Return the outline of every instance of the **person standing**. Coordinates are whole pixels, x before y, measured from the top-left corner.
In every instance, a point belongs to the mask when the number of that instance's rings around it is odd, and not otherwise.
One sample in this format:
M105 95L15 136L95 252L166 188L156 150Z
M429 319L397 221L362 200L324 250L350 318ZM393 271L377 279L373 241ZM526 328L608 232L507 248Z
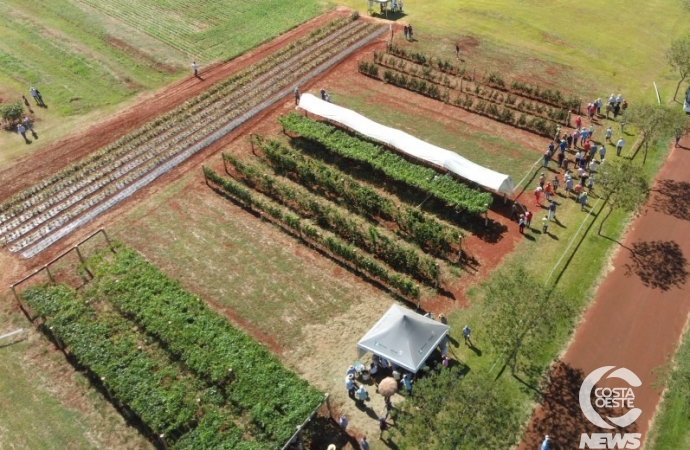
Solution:
M195 61L193 61L192 65L191 63L191 68L193 72L193 76L196 77L198 77L198 69L197 65Z
M584 211L585 209L588 197L586 192L583 192L580 197L579 199L581 206L581 211Z
M403 385L405 389L410 396L412 396L412 386L410 378L410 375L406 373L406 374L403 375L402 380Z
M624 145L624 140L621 136L618 141L616 145L616 148L617 156L620 156Z
M357 386L354 381L354 375L350 374L348 374L345 379L345 386L348 391L348 395L351 399L355 400L355 395L357 387Z
M581 116L578 116L575 121L576 129L580 129L581 127L582 121Z
M559 181L558 176L557 174L554 178L552 185L553 185L553 189L554 195L557 194L557 190L559 186L560 182Z
M460 53L461 53L460 49L459 44L456 43L455 47L456 51L456 58L459 59L460 59Z
M539 178L539 187L541 187L543 189L545 182L546 178L544 173L541 173L540 177Z
M410 40L414 39L413 38L413 30L411 25L409 25L408 28L408 35Z
M605 158L606 151L606 147L607 146L603 145L599 148L600 161L603 162Z
M537 206L541 206L540 199L543 188L539 186L535 189L535 205Z
M30 94L38 106L40 106L40 104L38 98L37 90L33 87L31 87L30 90Z
M573 136L570 134L566 133L567 148L569 149L572 148L573 140Z
M606 131L605 136L605 142L607 143L611 143L612 132L612 128L609 126Z
M346 431L348 425L348 421L346 416L344 414L340 416L339 420L339 424L343 431Z
M573 133L573 147L576 148L577 148L578 141L580 134L580 133L579 129L576 129Z
M26 143L29 143L29 141L26 136L26 129L23 125L19 124L17 127L17 130L19 134L23 137Z
M550 450L550 443L551 441L548 435L546 435L541 445L540 450Z
M559 168L562 167L563 162L565 158L565 154L563 152L559 152L558 156L557 157L558 166Z
M533 214L531 211L527 210L525 213L524 218L525 216L525 226L529 228L531 224L531 220L533 216Z
M294 92L295 101L295 105L299 105L300 95L298 88L299 87L295 87Z
M542 220L542 230L543 234L548 234L548 218L545 216Z
M510 220L516 220L518 217L518 206L516 202L512 203Z
M519 233L524 234L525 222L524 214L521 214L518 221L519 229Z
M464 339L465 344L471 347L473 346L473 345L471 341L471 330L470 328L467 324L463 327L462 331Z
M565 179L565 186L566 196L569 196L570 192L574 191L573 190L573 181L571 177L570 176L566 176Z
M379 420L380 438L381 440L384 432L385 431L386 431L388 427L385 417L379 417L378 422Z
M551 153L548 149L544 154L543 157L543 167L547 167L551 157Z
M552 200L549 205L548 212L548 220L551 221L554 217L555 219L556 209L557 205L556 205L555 201Z
M360 449L363 450L370 450L369 444L365 435L360 440Z
M29 130L33 132L33 123L31 119L27 116L25 116L25 117L23 120L23 124L27 130Z
M582 184L579 183L574 186L575 198L578 203L579 203L582 192L583 187Z

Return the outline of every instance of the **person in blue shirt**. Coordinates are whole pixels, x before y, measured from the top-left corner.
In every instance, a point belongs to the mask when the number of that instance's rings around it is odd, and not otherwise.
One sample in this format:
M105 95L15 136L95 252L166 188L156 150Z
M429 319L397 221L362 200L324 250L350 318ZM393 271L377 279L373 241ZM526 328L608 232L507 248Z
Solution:
M410 396L412 395L412 385L411 383L409 374L405 374L404 376L403 374L402 382L404 387Z

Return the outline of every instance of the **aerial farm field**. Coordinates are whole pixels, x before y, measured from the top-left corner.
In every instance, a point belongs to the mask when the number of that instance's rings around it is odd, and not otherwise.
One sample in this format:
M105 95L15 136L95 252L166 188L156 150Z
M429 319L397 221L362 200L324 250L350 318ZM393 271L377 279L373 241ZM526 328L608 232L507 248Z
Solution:
M356 342L393 303L447 318L451 329L451 355L467 386L491 382L490 398L502 405L480 430L467 424L456 448L536 448L545 433L554 436L556 448L576 448L587 422L548 416L559 380L556 359L565 355L579 325L621 252L627 252L624 232L638 219L619 209L608 215L602 188L594 184L585 209L559 190L557 219L542 231L543 206L536 206L533 193L541 173L561 176L554 163L542 170L540 160L555 130L572 132L580 104L621 92L631 104L655 101L653 80L667 103L678 80L663 58L670 41L690 31L687 11L669 2L579 2L575 16L566 2L405 2L405 13L394 13L389 20L368 17L365 2L341 2L360 12L318 1L282 2L175 2L62 0L51 3L5 1L0 31L10 37L0 43L2 101L28 95L28 85L39 85L49 108L33 107L40 139L27 146L15 132L0 135L0 261L4 285L16 283L100 228L122 244L116 256L102 255L87 264L97 276L77 292L60 288L21 289L24 304L46 324L42 333L24 318L11 293L4 294L0 331L26 328L17 344L0 344L6 376L0 394L7 405L0 429L0 445L12 448L279 448L327 392L334 419L344 413L350 421L346 434L332 427L307 430L309 449L358 448L361 436L369 436L372 448L446 448L442 437L422 443L412 420L403 417L420 398L393 397L401 421L379 441L378 418L384 409L383 399L368 385L371 399L363 409L354 405L343 385L344 370L357 359ZM302 95L326 90L333 102L512 177L517 188L510 199L435 174L435 170L296 109L293 90L297 85ZM492 344L492 293L518 267L559 302L546 333L531 335L530 351L511 372L504 349ZM653 358L622 357L620 364L634 364L648 389L638 396L646 411L633 430L646 436L660 392L652 390L653 371L676 346L688 317L683 301L659 309L660 318L675 315L662 337L646 343L660 352ZM601 115L593 119L594 141L603 144L607 126L626 141L622 158L641 165L640 132ZM651 147L642 174L652 181L671 152L666 135ZM48 275L73 284L85 276L73 251ZM197 324L206 324L247 353L225 355ZM524 235L510 216L513 199L536 213ZM666 299L680 297L686 279L680 238L680 276L663 290ZM655 299L661 289L633 267L625 274ZM680 419L657 423L654 448L676 448L661 439ZM679 197L661 183L648 207L658 212L659 196ZM472 346L461 345L463 325L472 325ZM607 145L607 164L617 164L614 144ZM201 65L200 77L188 74L191 59ZM403 38L403 26L414 24L414 39ZM446 398L449 410L464 402L462 398ZM100 343L98 355L85 344L89 338ZM41 429L29 419L41 411ZM45 270L29 284L48 279ZM113 370L126 359L128 371ZM422 379L416 392L429 392Z

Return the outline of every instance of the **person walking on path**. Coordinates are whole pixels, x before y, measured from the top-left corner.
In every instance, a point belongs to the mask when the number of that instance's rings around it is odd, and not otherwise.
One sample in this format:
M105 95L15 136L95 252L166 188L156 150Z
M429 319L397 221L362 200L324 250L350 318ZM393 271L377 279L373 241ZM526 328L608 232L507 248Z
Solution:
M593 159L590 164L589 167L589 171L590 175L595 174L598 166L597 161Z
M26 129L23 125L19 124L17 127L17 129L18 133L22 136L27 144L30 142L26 136Z
M525 221L525 226L529 228L531 224L531 220L533 216L533 214L530 210L526 211L524 215Z
M555 202L554 200L550 201L548 211L548 220L550 221L555 218L556 210L557 206Z
M583 211L585 210L588 197L586 192L583 192L580 197L579 200L579 201L581 205L581 211Z
M559 168L562 167L563 162L565 158L565 154L561 152L560 151L557 157L558 166Z
M195 61L193 61L191 65L192 73L193 71L193 76L198 78L198 69L197 65Z
M411 25L408 25L408 32L409 40L412 40L413 38L413 30Z
M471 339L471 331L470 327L466 324L463 328L462 331L464 339L465 344L471 347L473 346Z
M295 105L299 105L300 95L298 87L295 87L294 89Z
M542 230L543 234L548 234L548 225L549 221L547 217L545 216L542 220Z
M618 141L616 145L616 148L617 156L620 156L624 145L624 140L621 136Z
M524 214L521 214L519 218L518 224L519 226L519 233L524 234L525 223L525 219Z

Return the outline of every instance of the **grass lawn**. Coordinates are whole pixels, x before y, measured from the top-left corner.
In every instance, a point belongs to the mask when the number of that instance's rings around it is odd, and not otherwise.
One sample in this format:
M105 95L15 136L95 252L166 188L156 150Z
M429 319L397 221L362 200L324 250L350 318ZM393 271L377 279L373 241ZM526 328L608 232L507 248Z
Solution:
M678 79L665 62L665 52L671 40L690 31L689 13L683 9L682 3L659 0L626 2L622 0L603 2L595 0L583 0L575 4L562 0L548 2L499 0L488 2L479 2L468 0L442 0L431 2L411 0L404 2L405 16L392 16L401 22L412 24L418 48L454 59L455 42L463 36L474 36L490 51L475 58L476 52L470 51L467 60L468 68L476 67L478 72L501 67L523 76L542 76L553 79L554 83L562 88L579 88L590 86L589 92L579 89L578 93L601 96L620 91L628 99L652 101L655 97L652 82L656 81L664 100L670 100ZM366 2L361 0L342 0L341 3L366 13ZM568 70L546 71L559 68Z
M220 60L228 60L308 20L329 8L330 4L323 0L245 2L236 0L214 0L201 3L185 0L162 2L131 0L84 1L76 0L27 1L7 0L0 3L0 101L17 101L24 95L29 99L40 138L31 145L26 145L17 133L0 132L0 166L28 152L53 142L60 137L115 111L117 106L138 93L158 88L187 73L193 59L201 66ZM30 85L40 90L48 108L36 108L29 94Z
M663 398L660 409L655 418L653 426L650 431L647 449L652 450L672 450L690 448L690 331L686 331L683 342L677 351L675 357L674 369L670 374L670 381L669 388Z
M89 381L79 372L74 371L61 353L55 350L54 346L43 338L38 331L6 306L13 304L8 295L0 296L3 305L0 319L0 335L19 328L25 328L24 339L9 338L0 344L0 396L2 403L0 410L0 448L21 450L48 449L64 449L83 450L99 448L126 449L148 449L152 447L136 430L126 425L123 419L101 394L89 388Z

